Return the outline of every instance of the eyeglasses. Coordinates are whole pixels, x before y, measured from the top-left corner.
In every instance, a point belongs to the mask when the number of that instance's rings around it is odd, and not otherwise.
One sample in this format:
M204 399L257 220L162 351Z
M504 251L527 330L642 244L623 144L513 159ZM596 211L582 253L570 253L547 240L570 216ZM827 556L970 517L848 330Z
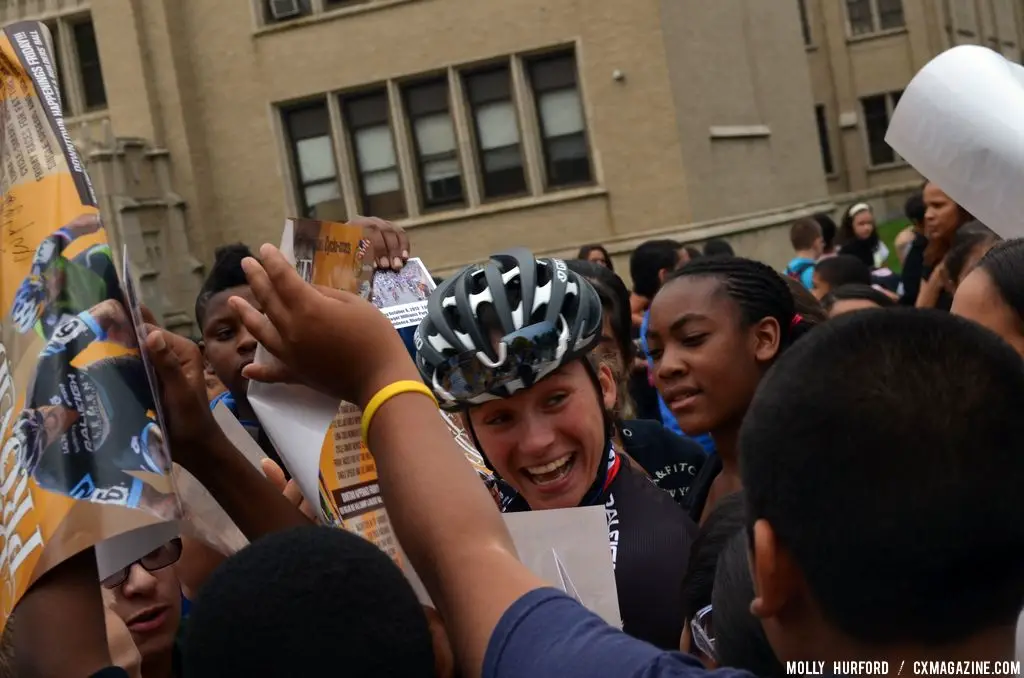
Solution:
M133 566L137 563L149 572L155 572L171 565L178 561L182 552L182 542L180 538L175 538L102 580L101 585L108 589L114 589L122 585L127 579Z
M556 362L564 351L561 346L561 332L555 323L545 322L529 326L502 338L498 345L499 358L494 365L485 365L478 356L476 351L466 352L449 359L439 378L441 387L461 402L468 401L518 380L522 381L525 388L532 386L537 371L549 364Z
M704 655L710 658L715 658L715 653L714 649L715 645L712 622L712 605L707 605L699 610L690 622L691 631L695 645Z

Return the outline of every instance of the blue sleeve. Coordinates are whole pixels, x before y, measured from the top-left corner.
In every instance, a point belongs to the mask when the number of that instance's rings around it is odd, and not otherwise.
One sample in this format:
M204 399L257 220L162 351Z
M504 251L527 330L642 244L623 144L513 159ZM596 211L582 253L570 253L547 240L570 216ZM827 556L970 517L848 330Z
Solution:
M492 635L486 652L482 678L592 678L597 675L606 678L702 678L712 675L694 658L679 653L665 652L609 626L577 602L556 589L547 588L531 591L520 598L505 612ZM722 678L748 678L749 674L733 671L717 671L713 674Z
M801 281L804 286L810 291L813 287L813 277L815 266L809 265L806 269L801 275Z
M675 417L662 398L659 391L658 400L659 408L663 425L668 429L679 435L684 435L684 434Z
M129 678L128 673L123 668L115 666L109 666L111 667L106 667L92 674L89 678Z
M640 340L642 349L644 354L643 356L647 361L649 366L652 365L652 361L648 357L647 332L649 324L649 310L644 313L640 331Z

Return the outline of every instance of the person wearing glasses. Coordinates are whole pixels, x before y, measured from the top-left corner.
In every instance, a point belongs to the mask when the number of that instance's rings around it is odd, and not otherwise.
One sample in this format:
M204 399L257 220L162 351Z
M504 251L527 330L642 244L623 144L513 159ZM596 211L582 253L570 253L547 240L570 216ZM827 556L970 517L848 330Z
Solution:
M106 604L125 624L142 659L142 678L172 678L179 675L176 640L182 616L182 597L179 580L172 566L179 560L182 552L181 538L174 538L101 581Z
M683 621L679 587L697 527L670 495L657 488L642 472L625 463L613 443L613 410L616 405L616 381L611 368L593 355L602 331L602 304L592 285L557 259L537 259L523 248L492 256L486 264L470 266L448 279L429 297L427 314L415 332L416 362L424 382L431 387L443 409L459 413L488 467L500 477L501 511L509 512L605 505L609 524L609 537L624 631L665 649L677 649Z

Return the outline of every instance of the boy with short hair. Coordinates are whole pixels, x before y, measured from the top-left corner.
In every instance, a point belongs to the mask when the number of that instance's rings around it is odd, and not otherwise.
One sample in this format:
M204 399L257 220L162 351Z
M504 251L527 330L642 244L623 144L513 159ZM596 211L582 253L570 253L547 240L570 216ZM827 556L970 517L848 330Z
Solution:
M808 217L797 220L790 228L790 238L792 246L795 251L795 256L787 265L784 274L800 281L809 291L813 286L813 275L816 263L823 253L825 245L820 225L815 219Z

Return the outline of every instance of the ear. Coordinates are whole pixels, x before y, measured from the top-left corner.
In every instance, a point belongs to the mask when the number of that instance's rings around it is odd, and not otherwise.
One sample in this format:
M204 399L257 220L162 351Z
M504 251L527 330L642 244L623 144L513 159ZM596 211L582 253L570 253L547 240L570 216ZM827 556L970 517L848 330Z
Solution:
M782 610L794 602L800 586L802 576L791 557L778 541L773 529L767 520L761 519L756 521L753 530L753 547L750 565L755 594L750 606L751 613L762 620L777 617Z
M665 282L668 276L671 271L667 268L659 269L658 276L659 282L659 286L664 285Z
M756 323L753 329L754 353L756 360L761 363L767 363L774 359L778 354L781 341L781 327L776 319L769 317L763 319Z
M605 363L599 363L597 372L602 394L602 402L606 410L610 412L615 410L617 403L617 384L612 371Z

